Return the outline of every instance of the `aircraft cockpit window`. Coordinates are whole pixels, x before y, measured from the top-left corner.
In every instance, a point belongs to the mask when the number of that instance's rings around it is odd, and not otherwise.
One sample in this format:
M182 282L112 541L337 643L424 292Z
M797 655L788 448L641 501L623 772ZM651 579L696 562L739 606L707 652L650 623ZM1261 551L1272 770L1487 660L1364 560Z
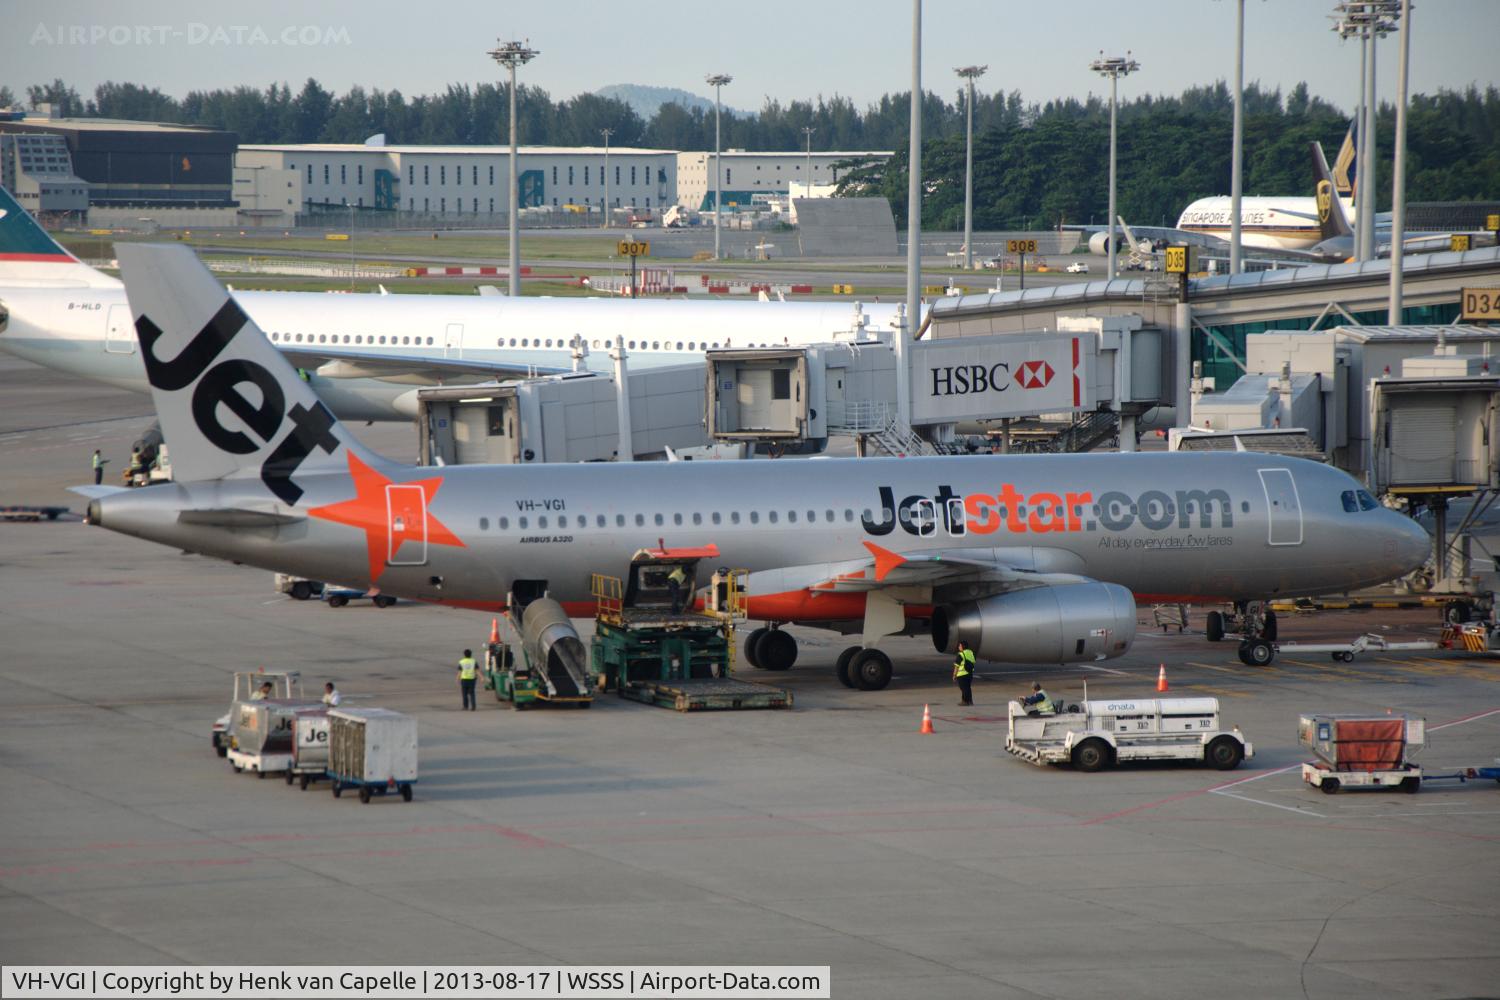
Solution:
M1361 510L1373 510L1377 509L1381 506L1377 500L1367 492L1362 489L1358 491L1358 499Z
M1341 493L1342 508L1346 512L1358 512L1359 507L1354 490L1346 490Z

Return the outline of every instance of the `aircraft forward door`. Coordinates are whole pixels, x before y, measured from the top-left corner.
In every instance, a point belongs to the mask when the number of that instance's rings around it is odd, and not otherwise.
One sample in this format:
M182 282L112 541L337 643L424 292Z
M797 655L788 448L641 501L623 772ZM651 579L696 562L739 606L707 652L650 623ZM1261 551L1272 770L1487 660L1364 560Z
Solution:
M464 324L458 323L450 323L445 326L444 343L444 357L462 358Z
M1268 529L1268 545L1300 545L1303 540L1303 525L1299 499L1293 475L1289 469L1262 469L1258 471L1267 503Z
M427 526L426 497L422 487L414 485L391 484L386 486L388 541L387 564L393 566L418 566L427 564Z
M127 354L134 353L137 343L136 334L132 321L129 307L125 304L111 305L107 313L105 347L106 351L112 353Z

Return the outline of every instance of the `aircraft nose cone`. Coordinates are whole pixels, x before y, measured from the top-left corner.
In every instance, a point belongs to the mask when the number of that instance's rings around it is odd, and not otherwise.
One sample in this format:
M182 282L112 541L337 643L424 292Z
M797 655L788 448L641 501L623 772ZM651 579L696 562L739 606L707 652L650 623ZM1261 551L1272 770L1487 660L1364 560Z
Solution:
M1400 518L1399 535L1397 543L1397 553L1404 570L1408 571L1420 567L1431 555L1433 543L1432 537L1415 521L1400 515L1394 515Z

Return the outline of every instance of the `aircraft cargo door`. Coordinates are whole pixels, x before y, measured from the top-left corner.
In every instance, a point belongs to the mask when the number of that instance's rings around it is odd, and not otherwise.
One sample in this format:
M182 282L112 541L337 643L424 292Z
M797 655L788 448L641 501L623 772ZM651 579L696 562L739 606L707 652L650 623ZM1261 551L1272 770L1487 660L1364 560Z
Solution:
M136 349L136 333L132 321L129 306L125 304L110 305L107 316L105 348L108 353L132 354Z
M391 484L386 487L389 538L387 565L424 565L427 561L427 546L426 497L422 486L398 484Z
M1287 469L1259 469L1259 473L1267 503L1268 531L1268 545L1300 545L1303 540L1303 529L1299 498L1292 472Z

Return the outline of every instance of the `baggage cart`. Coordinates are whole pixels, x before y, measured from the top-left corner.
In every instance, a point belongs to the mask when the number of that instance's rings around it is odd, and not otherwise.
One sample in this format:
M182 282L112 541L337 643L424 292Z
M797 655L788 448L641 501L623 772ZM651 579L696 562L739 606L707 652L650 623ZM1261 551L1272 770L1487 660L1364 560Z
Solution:
M311 782L327 777L329 725L326 708L321 707L297 712L294 718L292 760L284 775L287 785L298 781L302 790L306 790Z
M1419 792L1423 778L1422 769L1410 760L1410 754L1425 745L1425 720L1403 715L1366 716L1321 714L1305 714L1299 717L1298 743L1312 752L1316 759L1302 764L1301 772L1304 782L1328 794L1355 787L1397 788L1409 793Z
M273 683L273 697L295 700L303 700L299 671L280 672L242 671L234 674L230 710L217 719L211 727L211 745L219 757L226 757L230 748L230 736L236 710L240 703L250 701L255 691L266 681Z
M328 711L329 729L327 774L334 797L340 797L344 789L356 789L362 803L368 803L372 796L398 792L405 801L411 801L417 776L417 720L413 717L381 708L336 708Z
M227 758L236 771L252 771L262 778L267 774L286 771L292 764L294 718L297 712L320 707L318 703L290 699L269 698L238 703L235 709Z

